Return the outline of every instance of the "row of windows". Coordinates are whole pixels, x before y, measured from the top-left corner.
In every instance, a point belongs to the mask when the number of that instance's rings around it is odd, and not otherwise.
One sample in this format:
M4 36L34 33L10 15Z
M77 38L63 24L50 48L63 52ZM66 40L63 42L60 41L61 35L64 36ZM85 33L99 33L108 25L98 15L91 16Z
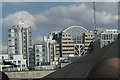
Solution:
M66 35L68 34L64 35L61 36L69 36L70 38L70 35Z
M73 44L73 42L62 42L62 44Z
M101 36L103 40L106 40L114 38L113 37L113 35L111 34L102 34L102 36Z
M67 49L65 50L61 50L64 51L74 51L74 49Z
M73 46L61 46L64 47L75 47Z
M61 40L73 40L70 38L71 39L66 38L68 39L64 38Z
M93 37L93 35L85 35L85 37Z

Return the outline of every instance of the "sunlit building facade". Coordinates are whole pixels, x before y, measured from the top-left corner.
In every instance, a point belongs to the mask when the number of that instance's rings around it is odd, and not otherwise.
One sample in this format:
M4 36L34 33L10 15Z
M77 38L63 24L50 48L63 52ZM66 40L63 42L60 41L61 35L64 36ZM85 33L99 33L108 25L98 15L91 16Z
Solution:
M30 27L25 23L22 21L20 21L18 25L12 26L13 27L9 29L8 32L8 53L10 56L11 59L12 57L12 55L23 55L23 59L27 59L27 65L29 65L29 46L31 46L31 27Z
M101 41L100 46L101 48L115 41L116 40L117 40L119 32L117 29L108 29L104 31L101 33L101 39L100 43Z

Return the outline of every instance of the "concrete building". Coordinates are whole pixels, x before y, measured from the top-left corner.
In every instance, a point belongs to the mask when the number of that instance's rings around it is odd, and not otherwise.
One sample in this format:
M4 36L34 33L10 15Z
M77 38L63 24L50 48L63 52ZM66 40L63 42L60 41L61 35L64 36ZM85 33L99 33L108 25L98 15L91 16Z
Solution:
M2 71L17 71L15 70L20 71L27 70L26 59L23 59L23 55L13 55L13 58L11 59L9 59L9 55L7 54L3 55L0 55L0 60L3 61L9 62L14 64L18 66L16 67L14 67L10 65L2 65Z
M94 35L92 31L90 31L88 32L84 34L83 33L83 38L85 50L85 54L86 53L90 50L90 44L93 40L94 36L92 35Z
M57 64L59 56L56 54L56 40L54 38L54 34L50 34L47 40L47 54L49 54L48 57L49 55L50 64L53 65L57 65L58 63Z
M29 68L34 69L35 67L35 55L34 46L30 46L29 49L29 67L27 68L31 69Z
M57 57L71 57L75 56L73 57L78 56L82 56L80 55L84 54L85 50L84 52L84 43L83 38L84 40L83 35L84 34L88 32L85 28L84 28L80 26L71 26L61 31L54 32L50 33L54 36L52 36L55 41L56 39L56 53Z
M38 42L40 43L36 43L34 46L35 58L35 66L41 66L48 62L49 62L47 54L47 43L45 42Z
M23 55L23 58L26 59L27 59L27 64L29 67L29 46L31 46L31 27L30 27L25 23L21 21L20 21L18 25L12 26L12 28L8 30L8 53L10 56L11 59L12 57L12 55Z
M60 32L59 35L59 42L58 40L59 47L60 57L65 57L74 56L74 46L73 42L72 37L69 33L65 32Z
M119 31L116 29L108 29L106 30L101 33L101 38L100 42L101 42L100 46L101 48L109 44L110 43L115 42L113 41L117 40Z
M83 35L84 34L88 32L89 31L81 26L71 26L62 31L68 33L72 36L72 38L74 46L74 56L82 56L80 55L84 54L84 43L83 38L84 40Z
M7 54L0 54L0 61L7 60L9 59L9 55Z

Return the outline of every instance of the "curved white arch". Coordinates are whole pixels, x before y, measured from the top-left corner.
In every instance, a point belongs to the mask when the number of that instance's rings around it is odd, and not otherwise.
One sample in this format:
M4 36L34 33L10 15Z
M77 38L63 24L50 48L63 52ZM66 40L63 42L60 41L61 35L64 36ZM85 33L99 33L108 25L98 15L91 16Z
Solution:
M88 30L81 26L71 26L69 27L62 31L64 31L65 32L70 29L73 28L77 27L82 29L86 31L87 33L88 31Z

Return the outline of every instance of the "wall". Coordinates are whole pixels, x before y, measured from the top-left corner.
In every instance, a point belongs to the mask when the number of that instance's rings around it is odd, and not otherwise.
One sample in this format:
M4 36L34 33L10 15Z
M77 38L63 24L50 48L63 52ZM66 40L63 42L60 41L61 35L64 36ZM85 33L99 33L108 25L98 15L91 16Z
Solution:
M13 78L26 79L30 79L37 78L41 78L53 72L54 72L54 70L51 70L47 71L31 71L17 72L4 72L7 74L9 78Z

